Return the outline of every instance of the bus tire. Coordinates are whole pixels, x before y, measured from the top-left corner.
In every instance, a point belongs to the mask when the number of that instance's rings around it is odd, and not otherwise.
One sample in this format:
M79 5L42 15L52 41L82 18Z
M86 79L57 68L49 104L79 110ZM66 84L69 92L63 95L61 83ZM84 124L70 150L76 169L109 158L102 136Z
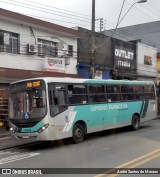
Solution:
M82 124L76 123L73 128L73 133L72 138L74 143L76 144L82 142L84 138L85 132L85 130Z
M133 131L135 131L139 129L140 125L140 120L139 116L135 114L134 116L133 114L132 121L132 125L131 126Z

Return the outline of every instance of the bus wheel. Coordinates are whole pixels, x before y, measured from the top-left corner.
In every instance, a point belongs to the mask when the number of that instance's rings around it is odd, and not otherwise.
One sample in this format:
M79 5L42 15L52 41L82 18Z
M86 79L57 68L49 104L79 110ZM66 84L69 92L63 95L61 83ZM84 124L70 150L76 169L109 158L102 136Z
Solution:
M134 131L139 129L140 125L140 119L138 115L133 115L132 119L132 123L131 127L132 125L132 130L134 130Z
M82 125L78 123L76 123L73 128L73 134L72 138L74 143L76 144L82 142L84 138L84 133L85 135L84 131L85 132L83 125Z

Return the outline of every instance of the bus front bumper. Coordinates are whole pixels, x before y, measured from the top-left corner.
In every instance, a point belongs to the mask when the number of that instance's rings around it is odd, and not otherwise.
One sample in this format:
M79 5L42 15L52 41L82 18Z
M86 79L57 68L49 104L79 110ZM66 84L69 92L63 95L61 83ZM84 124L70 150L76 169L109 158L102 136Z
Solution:
M28 133L12 132L11 131L11 135L12 139L23 140L29 140L44 141L49 141L53 140L51 137L48 129L46 129L46 130L40 133L36 132Z

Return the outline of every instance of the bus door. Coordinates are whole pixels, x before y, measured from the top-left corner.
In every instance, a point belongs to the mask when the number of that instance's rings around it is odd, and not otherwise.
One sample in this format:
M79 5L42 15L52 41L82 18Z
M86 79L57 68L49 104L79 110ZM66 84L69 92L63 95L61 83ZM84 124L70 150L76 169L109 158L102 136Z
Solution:
M67 100L67 96L66 85L64 84L59 84L49 83L48 90L49 88L49 101L50 111L50 115L53 119L54 126L60 131L64 128L66 122L65 117L69 116L67 115L69 114L65 111L68 107Z

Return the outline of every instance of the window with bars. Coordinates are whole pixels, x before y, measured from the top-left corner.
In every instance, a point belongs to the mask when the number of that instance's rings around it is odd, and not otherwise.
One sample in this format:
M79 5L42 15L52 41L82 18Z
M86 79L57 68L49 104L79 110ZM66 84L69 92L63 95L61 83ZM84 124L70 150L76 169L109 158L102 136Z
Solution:
M14 53L17 54L19 53L19 34L14 33L10 32L8 32L0 30L0 52Z
M68 45L68 56L73 56L73 46L72 45Z
M42 39L38 39L38 55L42 57L48 56L46 57L57 57L58 55L57 43L55 42Z

